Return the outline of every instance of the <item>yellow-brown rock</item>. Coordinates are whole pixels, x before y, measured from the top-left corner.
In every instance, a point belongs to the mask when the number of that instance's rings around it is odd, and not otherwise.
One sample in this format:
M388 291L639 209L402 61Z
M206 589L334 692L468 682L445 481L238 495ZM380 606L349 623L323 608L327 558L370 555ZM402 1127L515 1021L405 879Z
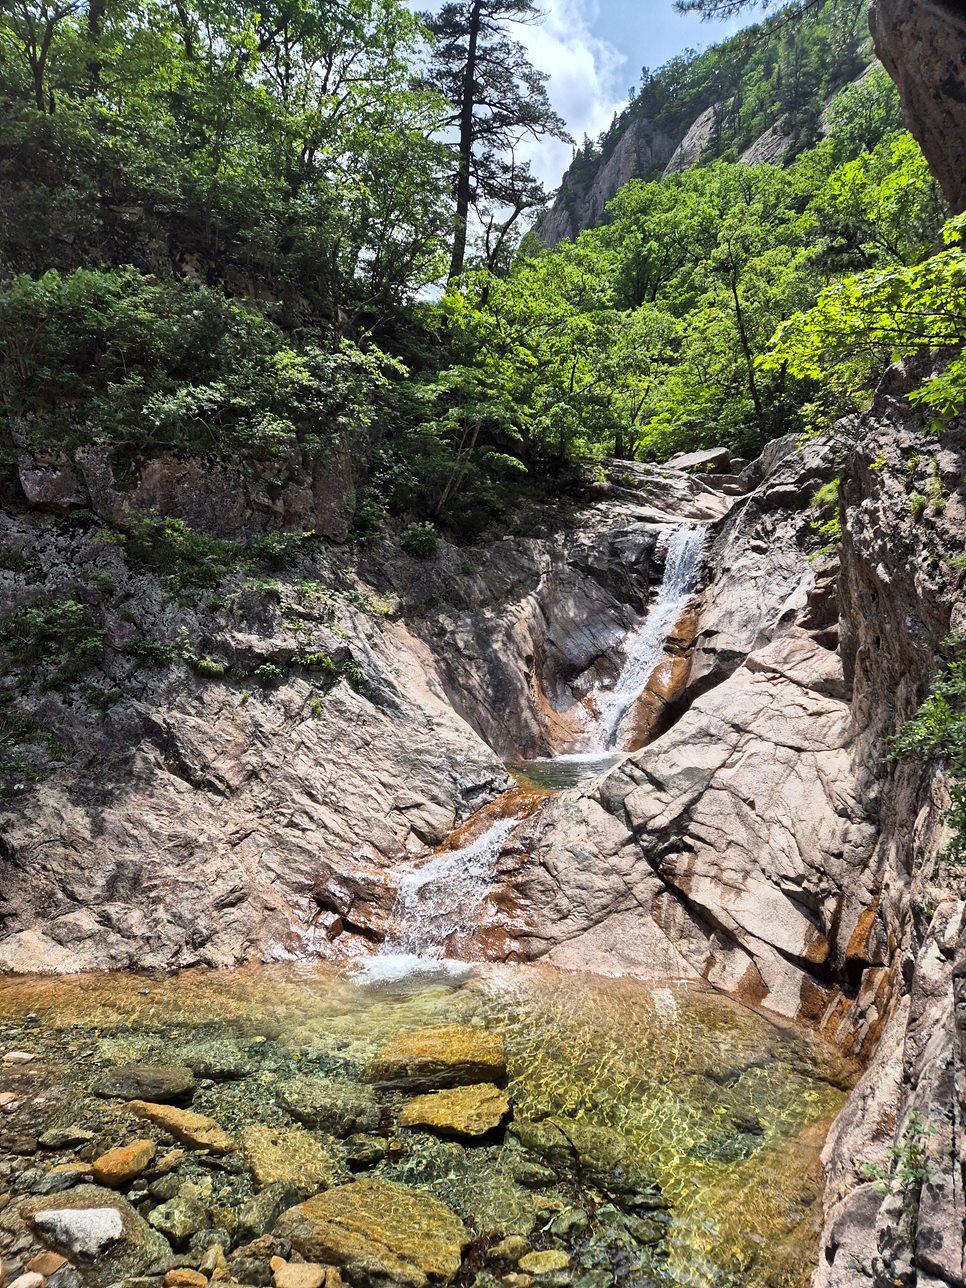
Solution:
M326 1279L326 1268L318 1263L310 1262L293 1263L283 1262L281 1266L275 1268L273 1281L275 1288L322 1288Z
M337 1184L342 1177L338 1162L316 1137L303 1128L281 1128L251 1123L243 1129L240 1135L240 1145L258 1187L262 1188L275 1183L289 1184L304 1192L311 1192Z
M165 1105L136 1100L130 1100L127 1107L141 1117L153 1122L179 1141L195 1149L208 1150L217 1154L229 1153L234 1147L234 1141L214 1119L198 1113Z
M524 1272L538 1276L551 1273L569 1268L570 1260L565 1252L558 1250L546 1250L528 1253L520 1259L519 1266Z
M375 1282L400 1288L425 1288L430 1283L449 1283L460 1270L463 1251L470 1241L469 1233L456 1215L436 1199L397 1183L370 1178L330 1190L282 1213L273 1232L289 1240L303 1257L345 1269L349 1282L363 1284Z
M207 1277L198 1271L188 1268L177 1268L168 1271L164 1277L165 1288L205 1288L208 1282Z
M502 1080L506 1074L506 1060L502 1035L477 1028L449 1026L441 1028L421 1030L395 1038L382 1047L368 1063L363 1074L364 1081L378 1087L405 1090L430 1090Z
M510 1102L506 1093L491 1083L453 1088L415 1097L402 1108L398 1120L401 1127L424 1128L442 1135L471 1139L482 1136L495 1129L503 1122L510 1110Z
M67 1258L53 1251L46 1251L31 1258L25 1266L28 1271L39 1274L47 1279L68 1264Z
M95 1182L110 1187L123 1186L141 1174L150 1164L156 1153L155 1143L148 1139L141 1139L130 1144L110 1150L97 1158L90 1167Z

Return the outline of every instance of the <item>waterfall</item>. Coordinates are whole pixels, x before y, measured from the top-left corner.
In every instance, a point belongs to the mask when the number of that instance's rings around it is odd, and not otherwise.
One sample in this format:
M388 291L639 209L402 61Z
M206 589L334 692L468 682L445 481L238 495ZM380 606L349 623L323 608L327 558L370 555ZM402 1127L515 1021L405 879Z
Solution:
M601 694L598 705L600 746L604 749L613 748L617 742L623 720L644 689L661 657L667 637L692 596L703 559L707 529L682 526L674 527L667 537L664 576L656 599L643 623L636 629L628 648L623 666L611 690Z
M390 980L432 969L447 969L446 948L451 937L457 934L471 935L478 925L480 910L493 880L502 845L520 819L516 817L498 819L474 840L460 848L439 853L427 860L408 865L399 878L396 897L391 916L392 929L376 956L359 963L363 973L372 980Z

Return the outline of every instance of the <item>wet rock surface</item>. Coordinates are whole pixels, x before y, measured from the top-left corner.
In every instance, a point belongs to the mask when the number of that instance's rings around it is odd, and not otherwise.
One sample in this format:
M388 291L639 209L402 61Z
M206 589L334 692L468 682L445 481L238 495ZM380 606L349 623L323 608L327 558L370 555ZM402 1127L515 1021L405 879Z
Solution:
M365 1082L380 1088L406 1090L430 1090L504 1079L506 1072L506 1056L501 1036L483 1030L453 1026L448 1028L430 1029L408 1035L382 1048L366 1066L363 1075Z

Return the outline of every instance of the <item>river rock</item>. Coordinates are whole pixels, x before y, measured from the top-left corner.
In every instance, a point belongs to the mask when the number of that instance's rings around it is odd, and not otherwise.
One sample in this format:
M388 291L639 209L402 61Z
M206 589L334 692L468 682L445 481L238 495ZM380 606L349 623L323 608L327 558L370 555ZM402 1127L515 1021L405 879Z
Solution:
M144 1139L113 1149L96 1158L90 1167L95 1182L111 1187L116 1186L123 1186L141 1174L153 1160L156 1152L156 1145L152 1140Z
M44 1278L41 1274L29 1271L15 1278L8 1287L11 1288L43 1288L44 1282Z
M141 1117L153 1122L180 1142L193 1148L219 1154L229 1153L234 1147L234 1141L214 1119L198 1113L169 1106L132 1099L128 1107Z
M404 1090L430 1090L470 1084L502 1081L506 1075L506 1060L502 1035L478 1028L454 1026L423 1030L399 1036L381 1048L364 1068L363 1080L377 1087Z
M206 1228L208 1224L208 1213L206 1208L194 1194L189 1192L183 1192L153 1209L147 1217L149 1224L167 1238L176 1247L184 1247L193 1235Z
M298 1187L291 1183L276 1183L268 1185L244 1203L237 1215L235 1229L239 1238L248 1239L255 1238L272 1231L280 1214L297 1203L303 1196Z
M556 1116L537 1121L517 1119L509 1129L526 1149L542 1157L557 1171L574 1176L609 1193L627 1194L657 1189L655 1179L633 1144L615 1130L578 1119Z
M259 1188L275 1185L292 1186L304 1193L311 1193L338 1183L344 1176L344 1169L334 1147L327 1148L314 1135L302 1128L271 1127L260 1124L249 1124L242 1129L239 1138L242 1152Z
M91 1260L99 1256L123 1238L125 1230L121 1212L116 1206L84 1209L61 1208L39 1211L34 1214L33 1223L37 1230L73 1256Z
M570 1266L570 1260L569 1255L561 1250L551 1250L531 1252L520 1258L519 1265L521 1270L527 1273L539 1276L565 1270Z
M305 1258L342 1267L351 1283L364 1288L423 1288L431 1282L449 1283L459 1272L463 1251L470 1242L469 1232L451 1210L432 1197L391 1181L367 1179L333 1189L283 1213L277 1228Z
M55 1126L44 1131L39 1138L39 1144L45 1149L53 1150L68 1149L73 1149L89 1143L95 1139L95 1133L72 1124L65 1126Z
M131 1064L109 1070L96 1081L93 1087L94 1094L104 1098L112 1098L163 1103L181 1102L189 1099L194 1089L194 1076L191 1069L184 1065Z
M336 1136L343 1137L359 1132L370 1132L379 1128L382 1110L370 1087L339 1078L297 1077L280 1083L278 1090L278 1101L291 1115L311 1127L320 1128Z
M252 1072L253 1063L249 1055L233 1042L220 1038L209 1038L196 1041L178 1047L176 1054L181 1063L188 1067L196 1077L217 1080L233 1080L241 1078Z
M164 1277L165 1288L205 1288L208 1282L207 1276L199 1271L186 1267L168 1270Z
M510 1102L506 1093L491 1083L458 1087L416 1097L403 1106L398 1119L400 1126L416 1128L421 1127L441 1134L470 1139L482 1136L498 1128L510 1111Z
M326 1267L312 1262L292 1263L286 1262L274 1269L273 1279L275 1288L321 1288L326 1280Z

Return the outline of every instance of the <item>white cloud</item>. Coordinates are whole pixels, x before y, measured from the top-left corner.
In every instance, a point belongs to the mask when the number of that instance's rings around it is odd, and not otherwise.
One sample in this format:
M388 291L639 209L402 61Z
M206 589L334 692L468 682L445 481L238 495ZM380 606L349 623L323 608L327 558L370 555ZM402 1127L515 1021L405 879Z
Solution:
M592 33L591 25L596 16L586 0L541 0L540 8L545 18L537 25L516 27L513 32L527 48L533 65L549 75L548 92L551 101L579 146L584 133L593 138L609 125L613 115L626 101L625 68L627 60L615 47ZM531 162L533 170L549 188L555 188L571 159L572 147L552 138L527 143L520 153Z

